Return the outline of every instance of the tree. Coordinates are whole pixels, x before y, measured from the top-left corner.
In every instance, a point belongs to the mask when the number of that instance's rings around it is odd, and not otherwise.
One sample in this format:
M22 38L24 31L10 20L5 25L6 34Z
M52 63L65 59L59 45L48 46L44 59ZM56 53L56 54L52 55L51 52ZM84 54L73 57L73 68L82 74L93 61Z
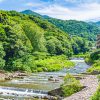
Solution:
M41 52L45 52L46 51L45 44L44 33L45 32L33 23L24 23L23 28L23 29L25 32L27 36L31 42L31 43L33 47L33 51L35 52L36 51Z
M3 69L5 65L5 60L4 59L5 53L2 42L0 42L0 69Z

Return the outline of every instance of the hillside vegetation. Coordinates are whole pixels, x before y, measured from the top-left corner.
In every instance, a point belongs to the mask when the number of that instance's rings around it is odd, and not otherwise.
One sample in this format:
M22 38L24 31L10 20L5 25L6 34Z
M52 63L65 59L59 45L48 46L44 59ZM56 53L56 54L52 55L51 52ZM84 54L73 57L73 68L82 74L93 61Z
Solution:
M72 36L78 36L86 39L90 41L95 41L96 39L96 35L100 33L100 29L98 25L99 22L95 23L90 23L81 21L71 20L62 20L53 18L46 16L41 15L30 10L24 10L26 11L22 11L21 13L31 15L37 16L43 19L47 19L50 23L54 24L54 25L63 31L71 35Z
M90 54L90 56L85 60L93 65L92 66L92 67L88 69L88 73L89 72L95 73L93 72L98 73L100 73L100 49L99 49L95 51Z
M87 62L92 63L92 67L88 69L88 72L95 74L100 74L100 49L99 49L95 51L90 54L90 55L86 60ZM100 98L100 85L97 91L91 98L91 100L99 100ZM98 75L98 79L100 83L100 75Z
M89 50L89 46L91 47L90 43L86 40L82 38L78 37L74 37L72 38L66 33L59 29L54 25L50 23L46 20L44 20L40 18L35 16L27 15L22 14L15 11L0 11L0 69L12 70L14 71L18 70L30 72L39 71L44 71L43 67L44 65L47 69L47 71L51 71L49 67L47 65L52 63L52 66L56 66L55 65L59 67L58 69L61 69L62 67L58 59L59 65L58 63L58 66L56 62L53 62L59 58L60 59L65 62L63 65L64 68L66 66L66 61L63 59L65 59L73 55L74 54L85 53ZM74 64L67 63L68 64L67 66L71 66ZM38 60L40 60L41 64L36 62ZM64 55L66 56L66 58L61 56L58 55ZM57 67L54 69L50 68L53 70L55 70ZM48 59L50 56L50 62L49 59ZM46 65L43 64L46 63ZM51 57L54 56L56 57Z
M96 35L100 33L100 28L94 24L92 24L80 21L72 20L67 20L65 21L56 19L48 18L47 18L49 22L51 22L52 23L65 32L66 32L73 36L75 35L88 39L90 41L95 41L96 39Z

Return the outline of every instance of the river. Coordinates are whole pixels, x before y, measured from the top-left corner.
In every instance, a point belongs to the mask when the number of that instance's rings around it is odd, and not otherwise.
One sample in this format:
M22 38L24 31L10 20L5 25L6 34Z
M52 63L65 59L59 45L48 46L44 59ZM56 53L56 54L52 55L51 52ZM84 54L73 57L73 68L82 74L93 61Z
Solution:
M86 71L90 66L86 64L83 58L75 58L70 60L73 62L75 62L75 67L68 69L64 69L58 72L47 72L33 73L29 76L27 76L22 79L14 79L10 81L0 82L0 97L3 98L8 99L6 100L13 98L18 100L20 100L18 99L23 100L23 99L28 100L34 97L42 98L43 97L47 97L48 95L48 91L55 89L60 87L60 86L63 82L63 76L67 75L65 74L67 73L74 74L78 74L86 72Z

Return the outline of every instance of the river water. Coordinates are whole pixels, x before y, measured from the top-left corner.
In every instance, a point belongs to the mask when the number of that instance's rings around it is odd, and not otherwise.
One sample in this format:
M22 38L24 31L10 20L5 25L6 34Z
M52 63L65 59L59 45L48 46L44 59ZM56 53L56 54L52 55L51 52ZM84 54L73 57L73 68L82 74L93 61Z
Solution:
M7 98L7 100L11 98L13 98L17 100L17 99L24 100L24 99L28 100L34 97L39 97L39 98L43 97L47 97L48 95L48 91L55 89L60 87L60 86L63 82L63 76L67 75L65 74L67 73L74 74L78 74L86 72L86 71L90 66L85 63L83 58L75 58L70 61L75 62L75 67L68 69L64 69L58 72L46 72L34 73L29 76L26 77L22 79L14 79L10 81L0 82L0 97L3 98Z

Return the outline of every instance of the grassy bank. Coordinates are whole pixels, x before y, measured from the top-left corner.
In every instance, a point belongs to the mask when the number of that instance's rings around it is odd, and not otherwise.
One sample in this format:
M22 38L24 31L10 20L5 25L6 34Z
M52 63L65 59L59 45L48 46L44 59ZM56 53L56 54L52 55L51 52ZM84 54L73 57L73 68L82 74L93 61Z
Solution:
M92 67L88 69L88 72L92 73L96 73L99 74L100 72L100 61L98 60L96 61L95 62L92 66Z
M80 84L79 80L75 80L77 79L75 78L71 75L66 75L64 79L64 83L65 84L61 85L61 92L62 90L61 96L66 97L71 95L81 90L82 89L82 85Z
M35 63L35 65L37 69L36 71L40 72L43 71L51 72L52 71L58 71L64 68L69 68L74 66L75 64L67 59L64 55L60 56L54 56L44 59L40 60L42 59L38 60L36 60Z
M17 71L18 69L18 71L31 72L29 73L36 72L45 72L58 71L64 68L69 68L74 66L74 63L70 61L65 57L67 56L62 55L60 56L47 56L43 58L35 57L37 56L34 57L32 56L28 58L29 57L25 58L28 60L23 59L23 61L20 60L20 59L14 62L13 65L12 69L13 71Z
M71 56L74 58L87 58L85 57L89 54L87 53L83 54L80 54Z
M86 57L85 61L90 64L93 66L87 70L87 72L94 73L98 73L96 74L100 73L100 49L96 50Z
M41 56L39 54L39 57L35 56L36 57L32 56L28 56L30 57L26 56L26 58L21 59L23 58L13 61L13 66L11 66L11 70L9 67L9 72L13 73L11 72L16 72L16 71L28 73L37 72L45 72L58 71L64 68L69 68L74 66L75 64L73 62L69 61L67 57L65 55L55 56L43 56L45 55Z
M91 99L92 100L100 100L100 85L97 91Z
M91 100L100 100L100 84L98 88L98 89L95 94L91 97ZM100 75L98 75L99 83L100 81Z

